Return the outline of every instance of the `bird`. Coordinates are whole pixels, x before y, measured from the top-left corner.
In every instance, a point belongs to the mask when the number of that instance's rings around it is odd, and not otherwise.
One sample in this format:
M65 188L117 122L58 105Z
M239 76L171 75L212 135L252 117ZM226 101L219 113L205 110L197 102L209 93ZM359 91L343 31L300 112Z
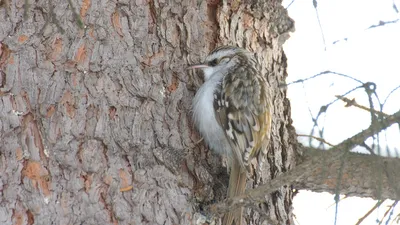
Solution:
M228 170L230 174L227 197L231 198L243 194L246 188L247 177L251 169L250 163L253 158L262 159L266 153L271 134L272 112L271 98L268 92L265 76L261 74L260 67L253 53L243 48L232 46L220 46L210 52L202 63L188 66L188 69L199 69L203 71L204 82L195 94L192 104L193 121L200 134L209 148L218 153L226 155ZM241 208L225 214L222 225L242 225L243 209Z

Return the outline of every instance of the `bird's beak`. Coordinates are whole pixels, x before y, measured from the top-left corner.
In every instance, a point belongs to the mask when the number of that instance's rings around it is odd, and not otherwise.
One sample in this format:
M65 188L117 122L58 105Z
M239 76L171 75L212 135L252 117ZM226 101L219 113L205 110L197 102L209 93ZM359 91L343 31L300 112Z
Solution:
M186 70L193 69L197 69L208 68L209 66L205 64L194 64L196 65L191 65L185 69L188 69Z

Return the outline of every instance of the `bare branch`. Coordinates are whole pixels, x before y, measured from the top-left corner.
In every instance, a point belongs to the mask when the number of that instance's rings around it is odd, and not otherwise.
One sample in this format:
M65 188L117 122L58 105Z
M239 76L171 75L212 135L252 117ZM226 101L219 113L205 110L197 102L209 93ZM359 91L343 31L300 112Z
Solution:
M378 122L376 125L372 125L367 129L348 139L337 145L333 148L330 150L334 150L347 151L352 149L358 145L361 145L365 140L374 135L378 133L396 123L400 123L400 111L399 111L394 114L386 117L386 118L378 120Z
M294 0L293 0L287 5L288 6L284 8L288 9L294 2Z
M326 43L324 34L321 22L319 15L319 13L317 7L318 3L317 5L317 0L313 0L313 5L315 9L316 13L317 19L319 26L322 38L322 40L324 45L324 49L326 52Z
M383 104L382 105L384 106L389 98L395 91L400 89L400 85L398 86L391 91L387 96L385 99Z
M348 78L357 82L361 84L363 84L365 83L355 78L348 75L332 71L326 70L328 71L324 71L310 77L291 82L288 84L281 84L281 87L285 87L296 83L302 83L308 80L318 77L322 75L329 74L335 75L343 77Z
M384 26L388 24L393 24L398 22L400 20L398 19L390 21L379 21L378 24L372 25L369 27L364 30L367 30L379 27ZM339 39L332 42L333 45L343 41L348 41L349 38L348 37L344 37L346 38ZM393 7L397 13L397 9L394 3L393 6Z
M386 24L391 24L396 23L400 20L398 19L390 21L379 21L379 23L375 25L372 25L368 28L366 29L370 29L378 27L388 25Z
M377 202L363 217L359 219L357 223L354 225L359 225L374 211L381 205L383 204L381 203L385 202L381 200Z
M301 137L307 137L315 139L326 144L330 146L334 146L334 145L326 141L325 139L318 137L310 135L299 134L296 136Z
M393 0L393 4L392 7L396 13L399 13L399 10L398 10L394 1L394 0Z
M380 225L382 224L383 220L387 215L389 212L389 211L393 210L396 205L397 205L398 201L395 201L387 210L382 218L382 219L379 224ZM389 218L388 217L387 221L390 221L390 215ZM388 224L388 223L389 222L385 223Z
M335 163L339 162L341 157L355 147L362 144L370 137L378 133L396 123L400 123L400 111L383 119L380 119L376 125L372 125L367 129L347 139L325 152L325 157L328 157L329 161L323 159L322 154L307 154L308 151L315 153L311 148L303 147L305 155L304 155L303 160L296 168L279 176L265 184L253 189L249 190L243 195L233 198L227 199L219 203L211 205L209 208L210 212L215 215L221 215L236 208L248 205L265 201L265 196L277 190L282 186L291 184L297 181L299 182L303 179L313 175L321 170L321 168L325 168L327 163ZM383 158L383 157L376 156L376 157Z
M370 112L386 117L389 116L388 114L375 110L359 104L355 101L355 99L350 100L349 98L343 96L337 95L336 96L334 96L341 100L345 102L346 102L346 107L354 106L364 110Z

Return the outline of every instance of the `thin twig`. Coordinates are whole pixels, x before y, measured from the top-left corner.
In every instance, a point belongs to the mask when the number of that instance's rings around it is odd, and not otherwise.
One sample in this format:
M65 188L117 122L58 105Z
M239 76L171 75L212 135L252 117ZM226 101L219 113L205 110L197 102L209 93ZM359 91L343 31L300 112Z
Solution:
M366 30L375 28L383 26L387 24L391 24L396 23L400 20L398 19L391 21L379 21L379 23L375 25L372 25L365 29L363 30L367 31ZM344 38L333 41L332 44L336 44L343 41L347 41L352 38L350 37L344 37ZM395 9L396 13L398 13L395 4L393 4L394 7L393 8Z
M400 88L400 85L398 86L391 91L387 96L385 99L383 104L381 105L385 105L390 96L397 90Z
M312 115L310 107L308 107L311 116L314 124L312 128L310 136L311 135L313 135L315 127L316 128L318 128L319 134L319 135L322 139L323 135L324 128L320 129L319 126L318 122L319 118L321 115L325 115L326 112L330 106L331 105L335 103L335 102L339 100L337 98L329 103L323 106L321 106L320 110L317 116L314 118ZM364 87L362 86L358 86L348 91L342 95L340 96L345 96L360 88ZM310 145L311 147L311 143L310 141Z
M287 9L293 4L295 0L292 0L288 5L286 8Z
M317 7L317 0L313 0L313 5L315 9L318 23L320 28L322 39L324 47L324 51L326 51L326 45L325 38L321 22L319 15L319 13Z
M371 155L376 155L372 148L370 147L369 147L365 142L360 145L360 146L365 148L369 151Z
M380 200L364 215L364 216L358 220L358 222L354 225L359 225L374 211L381 205L382 205L384 201Z
M372 25L371 26L366 29L369 29L374 28L387 25L387 24L391 24L396 23L400 20L398 19L390 21L379 21L378 24Z
M361 84L363 84L365 83L355 78L348 75L332 71L327 70L319 73L307 78L301 79L291 82L288 84L281 84L280 87L286 87L293 84L298 83L302 83L306 81L323 75L328 74L335 75L347 78L355 81Z
M381 225L383 221L384 218L386 217L390 210L391 210L397 205L398 201L394 201L394 202L388 209L384 214L381 221L380 221L379 225ZM391 218L388 218L388 222L389 220ZM386 224L388 224L387 222Z
M366 111L374 113L381 116L385 117L389 116L388 114L375 110L359 104L355 101L355 99L350 100L349 98L342 96L338 95L334 96L341 100L345 102L346 103L346 107L353 106L357 107Z
M341 201L343 201L348 198L350 197L348 196L344 196L343 198L339 199L339 203ZM327 207L329 208L336 205L336 202L332 204Z
M334 145L326 141L325 139L311 135L299 134L296 135L299 137L307 137L315 139L326 144L330 146L334 146Z

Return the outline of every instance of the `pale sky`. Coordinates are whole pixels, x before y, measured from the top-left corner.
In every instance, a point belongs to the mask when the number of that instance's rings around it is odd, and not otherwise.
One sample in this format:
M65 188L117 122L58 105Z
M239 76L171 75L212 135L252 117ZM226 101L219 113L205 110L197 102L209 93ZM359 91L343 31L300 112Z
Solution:
M289 8L289 14L295 21L296 30L284 45L288 60L288 83L309 77L326 70L349 75L363 82L374 82L377 86L377 93L382 103L391 90L400 85L400 22L376 28L368 29L371 25L377 25L381 21L392 21L400 18L400 14L393 9L393 3L400 9L400 0L319 0L317 8L322 30L319 25L316 11L313 5L313 1L295 0ZM296 130L300 134L310 134L312 124L309 108L314 117L318 114L320 107L335 100L335 95L340 95L360 85L353 80L331 75L324 76L289 86L288 92L292 107L292 116ZM370 113L354 107L344 107L345 103L337 102L329 107L328 113L320 118L319 124L324 127L324 137L328 142L336 144L368 127L370 123ZM294 198L294 211L299 225L317 225L334 224L335 213L334 196L326 193L320 194L303 191ZM371 199L353 198L348 198L339 203L338 221L337 225L354 224L377 203ZM386 138L381 134L381 144L385 149L387 145L394 152L400 152L400 136L398 127L392 126L386 133ZM383 110L386 114L392 114L400 109L400 88L391 95ZM367 218L363 224L377 224L376 219L381 219L390 201ZM358 104L369 106L365 91L361 89L347 96L351 99L355 98ZM286 7L292 0L285 0L282 4ZM307 138L303 143L309 143ZM392 217L397 216L398 211Z

